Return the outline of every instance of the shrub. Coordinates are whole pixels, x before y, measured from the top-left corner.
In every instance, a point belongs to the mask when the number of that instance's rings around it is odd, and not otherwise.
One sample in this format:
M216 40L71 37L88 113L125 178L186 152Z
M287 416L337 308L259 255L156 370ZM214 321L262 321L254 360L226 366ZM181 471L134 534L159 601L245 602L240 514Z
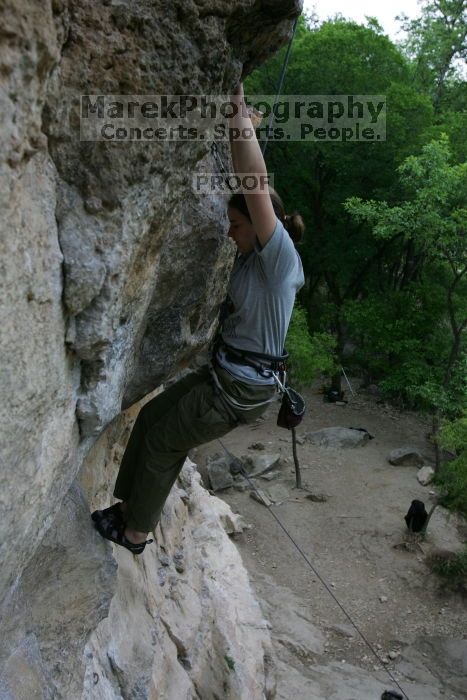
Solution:
M463 578L467 577L467 547L463 551L455 553L452 552L441 554L434 553L430 558L430 564L433 571L446 578Z
M436 482L443 487L444 493L440 502L444 505L458 510L467 516L467 412L463 416L453 421L445 422L440 431L440 442L443 447L456 452L457 456L454 460L443 464L436 478Z
M338 367L335 353L336 341L334 337L327 333L315 333L311 335L308 329L306 311L297 304L294 309L286 341L286 346L289 353L289 359L288 363L290 383L299 387L309 386L322 374L334 374Z

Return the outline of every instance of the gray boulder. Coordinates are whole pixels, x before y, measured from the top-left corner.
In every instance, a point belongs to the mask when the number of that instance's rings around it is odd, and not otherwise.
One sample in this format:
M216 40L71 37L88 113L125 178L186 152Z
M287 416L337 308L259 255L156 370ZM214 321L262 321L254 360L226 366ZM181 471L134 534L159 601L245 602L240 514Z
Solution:
M428 485L433 479L435 475L435 470L430 466L424 466L418 470L417 475L417 480L423 485Z
M305 436L306 440L311 443L322 447L339 448L353 448L363 446L370 440L369 433L355 429L342 427L331 427L308 433Z
M255 477L274 470L279 466L281 456L278 452L273 454L246 455L242 459L244 466L249 475Z
M233 482L233 486L236 490L240 492L244 492L250 489L250 485L243 476L239 475L234 477Z
M281 472L278 470L274 470L276 471L269 471L260 475L259 479L260 478L264 480L269 481L276 479L281 476Z
M232 486L234 482L233 476L231 474L226 459L222 457L207 464L207 470L212 491L218 491L223 490Z
M421 452L417 448L411 447L403 447L392 450L389 454L388 459L389 463L396 466L424 466L424 458Z
M265 449L265 447L263 443L259 442L254 442L248 446L248 449L261 451Z

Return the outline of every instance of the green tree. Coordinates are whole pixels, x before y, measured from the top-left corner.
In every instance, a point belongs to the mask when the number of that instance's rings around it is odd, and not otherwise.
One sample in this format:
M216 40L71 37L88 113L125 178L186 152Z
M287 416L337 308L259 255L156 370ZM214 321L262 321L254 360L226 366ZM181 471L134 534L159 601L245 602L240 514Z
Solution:
M345 205L346 209L355 220L369 224L374 238L384 241L404 240L406 256L392 272L397 292L409 289L418 307L407 313L408 306L402 314L402 324L388 329L386 340L391 351L398 350L399 384L406 396L417 400L435 415L434 428L438 425L440 415L458 413L467 399L466 352L467 303L467 164L451 164L447 137L442 137L440 141L426 144L420 156L409 156L398 169L401 187L406 198L395 206L383 201L350 198ZM433 290L435 314L431 319L432 329L428 334L419 331L423 318L420 307L424 308L426 321L426 293ZM401 349L410 352L408 357L401 357ZM389 310L395 294L387 300ZM426 289L426 276L430 282L430 289ZM393 382L398 379L392 374L389 379ZM403 299L410 301L407 292ZM424 341L424 349L419 345Z
M435 105L430 87L415 79L417 56L408 48L405 54L386 37L371 17L365 27L338 17L320 24L314 21L300 23L283 89L284 94L324 95L349 94L382 94L387 96L387 139L378 143L270 142L266 159L288 211L295 208L304 215L308 231L301 253L307 282L300 295L312 335L321 331L334 334L339 365L353 363L379 379L386 391L416 406L453 415L462 403L465 383L462 367L465 340L462 299L465 295L466 277L459 251L465 231L465 157L467 145L461 129L466 122L467 89L454 72L446 71L441 102ZM344 206L346 200L369 204L378 212L387 214L386 227L393 226L389 235L375 230L375 221ZM252 76L248 92L275 92L267 87L267 65ZM273 74L280 76L281 58L276 56ZM435 140L439 145L424 153L424 146ZM442 132L448 133L449 141L441 138ZM454 154L449 162L448 150Z
M410 20L406 17L402 17L404 29L409 33L404 47L409 56L413 59L415 81L431 95L435 105L439 105L451 80L459 75L459 67L467 57L467 3L463 0L432 0L423 4L421 14L418 18Z
M366 27L339 18L311 28L303 28L295 40L284 85L284 93L311 95L387 95L387 141L375 143L285 142L268 145L268 169L274 174L276 186L286 201L304 215L309 231L301 252L308 283L300 298L307 311L313 331L320 330L333 333L337 340L337 351L342 361L346 335L342 312L346 302L364 293L368 278L386 256L387 244L372 237L365 226L352 221L342 204L349 196L397 197L395 169L402 159L423 145L423 130L432 124L433 112L430 100L413 87L408 62L397 47L371 23ZM270 86L269 66L258 71L247 86L249 92L261 92ZM335 383L339 382L341 376L336 374ZM276 62L276 75L281 70Z

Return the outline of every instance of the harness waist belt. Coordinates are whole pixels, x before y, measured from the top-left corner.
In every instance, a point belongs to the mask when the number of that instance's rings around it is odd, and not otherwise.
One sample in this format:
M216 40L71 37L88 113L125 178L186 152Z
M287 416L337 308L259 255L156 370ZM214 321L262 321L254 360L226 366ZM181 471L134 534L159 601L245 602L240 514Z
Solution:
M288 353L285 353L281 356L274 356L258 353L253 351L238 349L228 345L222 340L219 345L220 349L224 350L228 360L237 364L246 364L258 369L268 369L276 372L285 370L285 363L288 357Z

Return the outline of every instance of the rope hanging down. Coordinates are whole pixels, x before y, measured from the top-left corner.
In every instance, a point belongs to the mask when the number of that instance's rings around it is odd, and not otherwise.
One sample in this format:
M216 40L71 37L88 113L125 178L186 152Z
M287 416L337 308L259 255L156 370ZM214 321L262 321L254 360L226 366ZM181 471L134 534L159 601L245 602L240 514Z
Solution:
M288 531L274 512L268 506L268 510L315 575L355 629L368 648L377 660L380 663L394 685L399 689L406 700L409 700L409 698L389 669L385 667L383 662L374 648L353 620L350 615L335 595L332 590L313 565L301 548L295 541ZM276 109L279 98L281 94L283 83L299 18L297 17L294 23L292 35L289 41L279 80L274 103L270 118L266 132L266 136L262 151L263 157L267 147L269 134L276 117ZM219 444L221 445L226 454L234 463L237 473L241 473L252 489L259 495L255 486L247 474L241 461L229 452L221 440L218 439ZM232 188L228 180L228 174L217 149L217 145L214 141L211 146L211 151L217 163L226 183L231 190ZM398 695L390 692L383 693L383 697L395 697Z
M292 35L289 42L283 64L280 77L276 91L276 95L266 133L266 138L262 150L263 158L267 147L269 134L276 117L276 109L279 98L281 94L284 79L291 51L292 45L295 35L299 17L297 17L294 22Z
M276 117L276 109L281 92L286 71L291 51L292 45L295 35L299 17L297 17L294 22L292 35L289 41L286 53L284 59L278 84L276 91L275 99L271 113L270 119L267 128L265 141L262 150L263 158L267 147L269 134ZM229 182L229 173L224 165L217 146L217 144L214 140L211 144L211 152L217 164L226 184L231 191L235 191L235 187Z
M377 652L338 599L332 590L303 551L271 508L267 506L267 509L276 521L285 534L292 543L309 567L344 614L374 656L387 674L394 685L399 689L406 700L410 700L408 696L389 669L385 667L383 662ZM240 459L228 451L222 441L217 439L229 459L233 462L235 473L240 473L248 483L253 491L262 499L254 484L249 477ZM392 697L398 697L393 694Z

